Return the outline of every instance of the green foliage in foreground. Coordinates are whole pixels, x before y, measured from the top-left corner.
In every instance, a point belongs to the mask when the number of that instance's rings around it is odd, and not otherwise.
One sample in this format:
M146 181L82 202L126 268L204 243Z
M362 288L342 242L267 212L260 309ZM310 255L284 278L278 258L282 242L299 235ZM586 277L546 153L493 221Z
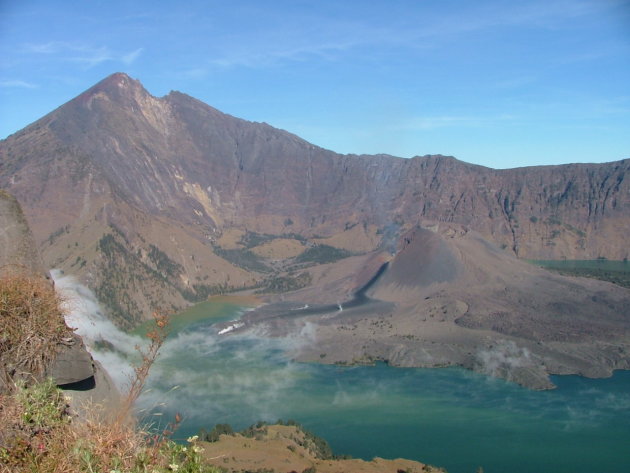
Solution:
M77 473L168 473L172 472L187 473L221 473L220 469L203 463L201 454L202 448L197 445L195 437L189 438L187 445L178 444L163 435L155 437L127 424L100 422L85 418L78 422L70 415L67 403L62 391L49 379L26 387L23 383L17 385L12 393L1 395L0 416L0 472Z

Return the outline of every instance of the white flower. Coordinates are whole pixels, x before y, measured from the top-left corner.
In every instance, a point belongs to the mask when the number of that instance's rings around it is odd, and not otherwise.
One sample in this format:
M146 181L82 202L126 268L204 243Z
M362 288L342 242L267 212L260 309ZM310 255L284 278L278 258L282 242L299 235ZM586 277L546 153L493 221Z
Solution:
M196 441L199 438L198 435L196 435L189 437L187 440L187 442L191 443Z
M179 465L175 464L169 464L169 469L170 467L171 471L175 471L174 472L178 471L179 467Z
M200 453L204 451L204 449L202 447L194 446L193 445L192 450L196 453Z

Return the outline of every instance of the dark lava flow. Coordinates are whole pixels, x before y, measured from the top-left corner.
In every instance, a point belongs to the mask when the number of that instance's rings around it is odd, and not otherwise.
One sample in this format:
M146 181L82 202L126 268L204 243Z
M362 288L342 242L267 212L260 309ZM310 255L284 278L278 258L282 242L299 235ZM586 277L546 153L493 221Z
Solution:
M338 313L334 318L342 316L356 316L360 314L356 311L351 310L359 308L370 310L361 310L360 313L363 316L372 314L376 312L380 313L387 309L393 307L392 303L380 301L367 296L367 291L372 287L388 268L389 262L385 262L368 282L355 292L352 299L342 302L334 304L310 305L297 302L281 302L269 304L247 313L242 316L241 321L245 324L242 329L253 324L272 319L295 318L307 316L330 314L330 313ZM221 328L230 324L225 324L221 324Z

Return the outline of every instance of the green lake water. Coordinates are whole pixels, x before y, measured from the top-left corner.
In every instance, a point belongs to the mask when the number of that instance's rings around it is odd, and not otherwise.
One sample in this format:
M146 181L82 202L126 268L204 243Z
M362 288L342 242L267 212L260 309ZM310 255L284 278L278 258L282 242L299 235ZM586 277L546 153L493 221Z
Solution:
M287 359L286 351L309 341L308 332L292 338L271 340L262 336L217 336L213 323L237 318L244 308L224 301L220 308L207 303L176 323L150 378L149 390L140 401L153 423L165 425L178 411L185 418L176 436L183 438L218 423L229 423L238 430L260 420L294 419L329 441L335 453L370 459L375 456L387 458L405 457L445 467L450 473L474 473L479 465L488 473L572 473L589 472L626 473L630 471L630 372L618 372L610 379L591 380L575 376L554 377L557 390L537 392L461 369L398 369L381 364L371 367L342 367L296 363Z

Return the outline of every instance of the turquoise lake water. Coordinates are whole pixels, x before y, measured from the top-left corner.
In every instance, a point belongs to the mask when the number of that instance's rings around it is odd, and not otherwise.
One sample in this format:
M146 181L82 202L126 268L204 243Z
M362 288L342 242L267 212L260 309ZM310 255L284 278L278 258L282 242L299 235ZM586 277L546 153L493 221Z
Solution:
M218 336L211 323L238 317L242 307L226 305L218 317L215 312L211 318L193 317L188 325L180 324L164 346L149 383L150 390L140 402L147 410L161 415L150 417L154 422L165 424L178 412L185 418L176 435L182 438L219 423L229 423L237 430L261 420L293 419L329 441L335 453L370 459L375 456L387 458L405 457L444 467L451 473L473 473L481 465L486 473L520 472L553 473L630 472L630 372L618 372L610 379L591 380L575 376L554 377L557 390L537 392L460 369L398 369L381 364L371 367L342 367L295 363L286 358L286 351L309 341L308 333L288 339L274 340L252 336Z

